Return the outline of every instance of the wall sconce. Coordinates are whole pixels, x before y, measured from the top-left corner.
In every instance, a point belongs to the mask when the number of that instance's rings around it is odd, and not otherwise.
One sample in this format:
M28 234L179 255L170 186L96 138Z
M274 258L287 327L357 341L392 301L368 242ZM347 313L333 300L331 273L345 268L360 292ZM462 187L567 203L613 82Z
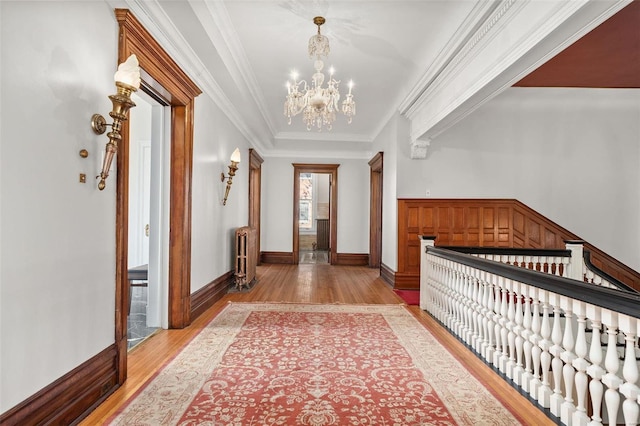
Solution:
M231 163L228 167L229 169L229 175L227 176L223 173L221 173L221 180L223 183L225 179L227 179L227 183L224 197L223 201L223 205L226 205L227 198L232 184L232 179L238 169L238 165L241 160L240 150L237 147L232 154L230 159Z
M107 135L109 141L106 145L106 150L101 173L95 178L101 178L97 188L102 191L106 185L105 180L107 179L113 158L118 149L118 144L122 139L120 131L123 122L127 120L127 114L129 109L136 106L130 97L133 92L137 91L140 85L140 70L138 61L136 55L132 54L125 62L119 65L114 77L117 93L109 96L113 106L112 110L109 114L113 120L113 124L108 124L103 116L99 114L93 114L91 121L92 130L97 134L103 134L107 126L111 126L111 130Z

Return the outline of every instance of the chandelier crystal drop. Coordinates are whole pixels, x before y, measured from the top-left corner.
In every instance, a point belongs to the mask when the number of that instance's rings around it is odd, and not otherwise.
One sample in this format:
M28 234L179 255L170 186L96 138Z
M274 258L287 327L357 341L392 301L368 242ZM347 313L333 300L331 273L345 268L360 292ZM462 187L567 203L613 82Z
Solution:
M317 33L310 38L308 48L310 58L315 58L314 65L315 72L311 79L311 85L304 80L298 81L296 73L292 73L293 82L287 80L287 88L288 92L284 106L284 113L291 125L291 117L302 113L308 131L315 127L320 132L325 125L328 130L332 130L332 124L336 117L336 111L341 111L347 118L349 125L356 112L355 104L352 93L353 82L349 82L349 91L340 108L339 80L334 79L334 68L329 68L329 78L324 88L325 76L322 71L324 67L324 63L321 58L327 58L330 52L329 39L320 33L320 27L326 22L324 17L315 17L313 21L318 28Z

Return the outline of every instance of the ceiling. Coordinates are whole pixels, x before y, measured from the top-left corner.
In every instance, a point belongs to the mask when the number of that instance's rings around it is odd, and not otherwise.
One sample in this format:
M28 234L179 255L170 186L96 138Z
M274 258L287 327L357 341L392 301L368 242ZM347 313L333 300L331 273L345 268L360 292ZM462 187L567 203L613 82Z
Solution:
M478 0L210 0L114 0L113 4L124 2L144 24L153 23L157 28L151 32L159 41L182 56L180 63L203 90L224 110L262 155L287 155L303 152L308 156L367 157L374 139L402 105L409 106L424 93L428 84L425 75L435 79L451 60L448 55L455 54L502 4ZM300 115L292 118L290 126L283 113L287 79L294 68L307 82L313 72L313 60L307 56L308 39L318 31L312 21L315 16L326 17L321 32L329 38L332 52L325 61L325 69L334 66L343 99L349 79L354 81L353 94L358 108L351 124L339 113L331 131L307 130ZM528 78L521 79L518 86L549 85L558 68L548 70L544 64ZM560 67L567 78L578 75L572 68L573 58L569 57ZM610 76L611 70L600 56L598 73ZM637 45L637 40L619 49L605 49L606 54ZM638 21L636 1L633 17L625 25ZM620 41L607 39L607 46L618 46ZM635 29L622 39L632 41Z
M640 1L634 1L620 11L598 26L520 81L514 86L525 87L565 87L588 88L640 88Z

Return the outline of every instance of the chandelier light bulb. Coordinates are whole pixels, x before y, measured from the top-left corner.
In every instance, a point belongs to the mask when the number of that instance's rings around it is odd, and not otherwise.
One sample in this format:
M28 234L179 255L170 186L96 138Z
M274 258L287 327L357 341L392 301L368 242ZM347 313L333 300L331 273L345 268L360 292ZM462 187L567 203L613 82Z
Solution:
M291 72L292 81L287 81L287 95L284 106L284 114L291 125L291 117L302 113L308 131L315 127L320 132L325 125L328 130L332 130L332 124L338 111L345 115L349 124L355 114L355 104L352 93L353 82L349 81L349 92L340 105L339 81L334 78L335 70L333 66L328 69L327 87L323 87L325 76L322 71L324 67L324 63L321 58L326 58L330 52L328 37L321 35L320 28L325 22L324 17L315 17L313 21L318 28L317 33L310 38L308 49L309 57L314 59L314 66L315 72L312 76L309 84L304 80L298 81L298 74L295 70Z

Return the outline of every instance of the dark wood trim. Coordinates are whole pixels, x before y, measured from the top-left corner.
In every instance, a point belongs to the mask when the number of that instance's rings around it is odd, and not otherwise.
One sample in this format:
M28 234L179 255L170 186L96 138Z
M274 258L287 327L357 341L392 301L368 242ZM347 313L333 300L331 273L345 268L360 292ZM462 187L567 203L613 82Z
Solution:
M171 97L171 104L185 105L189 103L197 96L202 93L198 87L183 71L179 66L135 17L128 9L115 9L115 15L120 27L119 62L123 62L130 55L135 53L142 69L156 80L167 92Z
M5 426L22 425L58 424L63 425L73 424L88 414L118 388L117 381L117 360L118 352L115 343L104 350L16 406L0 415L0 424Z
M370 169L370 220L369 253L369 266L373 268L379 268L381 263L382 251L382 231L383 197L383 152L379 152L369 161Z
M226 294L229 288L234 285L234 271L229 271L198 290L191 294L191 320L193 321L211 307Z
M336 261L335 265L350 266L369 266L369 255L366 253L336 253Z
M381 263L380 268L380 278L387 283L393 287L395 286L395 271L394 271L386 265L383 263Z
M336 264L337 260L337 216L338 170L339 164L311 164L293 163L294 170L293 207L293 264L299 264L299 224L298 220L299 216L299 181L301 173L307 173L330 174L330 213L329 222L330 230L329 251L328 255L330 264Z
M261 263L274 264L295 264L293 252L282 252L266 251L262 251L261 254Z
M419 274L417 275L410 273L404 273L397 271L395 275L394 289L411 290L415 290L420 288L420 279Z
M249 171L248 176L249 180L248 185L248 205L249 207L248 226L256 229L256 240L255 255L259 265L260 263L260 250L261 244L260 240L261 228L261 168L264 161L260 155L253 149L249 149Z
M172 127L170 205L170 217L169 292L169 328L184 328L190 324L190 311L191 291L190 284L191 262L191 199L193 144L193 102L187 105L173 106L171 116L183 118L179 120L173 120Z
M115 9L115 16L119 26L118 62L122 62L132 54L136 54L144 75L148 79L143 86L161 88L172 108L171 123L170 209L169 280L169 328L182 328L190 324L191 211L191 192L193 137L193 112L194 98L202 92L164 50L128 9ZM127 378L127 324L129 289L127 277L128 239L128 157L129 137L128 121L122 134L120 153L117 157L116 234L116 305L115 338L118 354L117 366L118 384L122 384Z

